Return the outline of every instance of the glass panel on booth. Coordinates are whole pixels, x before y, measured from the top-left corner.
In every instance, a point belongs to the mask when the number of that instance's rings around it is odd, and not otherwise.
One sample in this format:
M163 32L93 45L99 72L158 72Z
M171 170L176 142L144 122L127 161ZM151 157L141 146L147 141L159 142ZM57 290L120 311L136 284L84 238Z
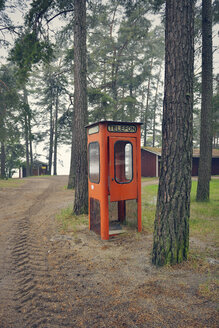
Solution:
M93 142L89 144L89 178L91 182L95 183L99 183L100 179L100 156L99 143L97 142Z
M115 168L115 179L117 183L128 183L132 181L133 177L133 148L131 143L127 141L118 141L115 143L114 150L114 158L115 164L114 162Z

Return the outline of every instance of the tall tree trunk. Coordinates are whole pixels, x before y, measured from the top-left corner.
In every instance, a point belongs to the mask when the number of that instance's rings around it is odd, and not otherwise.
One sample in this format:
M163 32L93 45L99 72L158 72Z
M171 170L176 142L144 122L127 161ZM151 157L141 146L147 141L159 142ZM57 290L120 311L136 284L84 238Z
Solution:
M26 110L24 112L24 128L25 142L25 146L26 162L26 177L30 176L30 169L29 152L29 139L28 126L28 122Z
M5 146L3 141L1 141L1 179L5 179L6 177L5 167L6 157L5 150Z
M73 132L74 128L74 112L73 110L72 117L72 138L71 153L70 166L70 170L68 182L68 189L71 189L75 188L75 161L74 157L75 151L74 152L75 147L74 142L74 136Z
M54 170L53 174L56 175L57 175L57 152L58 136L58 111L59 101L58 90L56 96L55 113L55 123L54 140Z
M6 177L5 166L6 159L5 148L5 142L6 136L5 125L4 120L5 122L6 110L6 109L3 105L0 111L0 134L1 152L1 159L0 157L1 167L0 178L3 179Z
M53 112L53 108L51 104L49 112L50 116L50 125L49 142L49 171L49 175L51 175L52 169L52 164L53 148L54 132L54 127Z
M153 142L152 146L155 147L156 130L156 118L157 102L158 94L160 79L161 70L161 66L160 64L160 68L159 70L157 82L155 96L154 104L153 119Z
M132 56L131 63L131 71L129 87L129 94L130 98L134 100L133 91L133 86L134 70L134 60ZM135 104L133 102L129 102L127 106L128 116L129 121L133 122L134 121L136 117L135 112Z
M196 197L197 201L209 201L209 185L211 177L212 149L212 100L213 96L212 77L212 5L211 0L202 0L202 94L201 117L201 122L200 145L200 155L198 177L198 182L197 193Z
M25 87L24 87L23 91L24 99L24 126L25 144L26 162L26 175L27 177L30 176L30 163L29 146L29 140L28 117L28 106L27 91Z
M72 189L75 188L75 161L74 157L75 151L74 152L75 147L74 144L74 139L72 136L71 156L70 165L70 170L68 182L68 189ZM73 127L72 130L73 132Z
M151 76L153 61L153 57L151 60L149 76L148 79L147 94L146 107L144 117L144 147L146 147L147 139L147 131L148 119L149 103L150 88L151 80Z
M141 92L141 99L142 97L141 103L141 107L140 112L141 122L144 122L144 106L145 96L145 92L144 88Z
M74 0L75 17L74 24L74 114L75 112L74 121L75 125L73 131L74 142L75 174L75 190L74 213L77 214L88 213L88 193L87 160L87 141L85 127L87 123L87 94L86 71L86 0Z
M26 159L26 175L27 177L30 176L30 169L29 152L29 140L28 135L29 137L28 130L28 124L27 115L25 111L24 115L24 119L25 127L24 125L25 135L25 143Z
M111 85L113 98L116 102L117 100L117 85L116 68L116 56L117 54L116 49L115 47L113 51L112 68L111 76L112 80L112 87Z
M107 74L106 69L106 60L104 57L103 61L104 59L103 70L103 79L104 91L106 94L106 78Z
M157 265L163 265L167 263L175 264L187 259L189 244L189 227L190 205L191 176L192 160L192 122L193 100L193 79L194 69L193 65L194 57L194 1L188 0L180 1L170 0L166 0L166 19L165 42L165 81L162 134L162 154L161 173L159 183L158 197L155 220L152 262Z
M114 107L115 109L113 113L113 120L116 120L118 115L118 94L117 85L118 71L117 56L117 52L115 47L113 52L112 67L112 84L111 86L112 94L114 102Z
M29 106L27 90L25 86L24 87L24 100L26 107L26 112L28 133L29 151L29 158L30 162L29 175L32 175L33 161L32 141L31 123L31 111Z
M29 111L28 116L28 123L29 139L29 143L30 151L29 149L30 155L30 175L34 174L32 173L33 165L33 157L32 142L32 136L31 121L31 114Z

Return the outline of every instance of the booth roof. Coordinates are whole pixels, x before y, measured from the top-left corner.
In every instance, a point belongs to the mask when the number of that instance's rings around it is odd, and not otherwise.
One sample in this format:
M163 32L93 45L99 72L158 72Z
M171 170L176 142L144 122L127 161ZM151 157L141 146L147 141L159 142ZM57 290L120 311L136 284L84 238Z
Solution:
M98 121L85 126L85 128L86 128L97 125L101 123L120 124L125 124L129 125L136 124L142 125L144 123L140 122L132 122L118 121L105 120L101 121Z

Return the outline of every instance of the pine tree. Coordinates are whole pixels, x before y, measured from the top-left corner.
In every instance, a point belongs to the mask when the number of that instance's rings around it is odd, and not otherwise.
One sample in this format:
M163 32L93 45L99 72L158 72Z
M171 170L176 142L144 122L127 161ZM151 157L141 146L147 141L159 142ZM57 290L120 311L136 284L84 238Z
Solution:
M0 72L0 145L1 143L0 155L1 159L0 160L1 171L0 176L3 179L11 175L12 170L11 166L13 162L17 167L19 158L22 154L22 147L19 147L20 139L20 135L18 127L19 119L19 98L18 91L16 88L16 82L14 68L10 65L6 65L1 67Z
M200 144L200 155L198 177L198 182L196 200L199 201L209 201L209 185L211 177L212 149L212 116L213 110L212 112L213 103L212 105L213 93L212 64L212 0L203 0L202 3L202 93L201 116L201 121Z
M86 0L75 0L74 3L75 14L74 21L74 128L73 133L74 141L74 145L75 177L75 189L74 212L76 215L88 212L88 199L87 154L87 146L85 126L87 123L87 95L86 72Z
M194 33L193 29L194 19L194 1L187 0L179 2L172 0L166 0L166 6L165 47L165 83L162 134L162 154L161 171L159 183L158 197L154 228L154 236L152 262L156 265L163 265L167 263L178 263L187 259L189 244L190 191L191 187L192 145L192 121L193 99L193 89Z

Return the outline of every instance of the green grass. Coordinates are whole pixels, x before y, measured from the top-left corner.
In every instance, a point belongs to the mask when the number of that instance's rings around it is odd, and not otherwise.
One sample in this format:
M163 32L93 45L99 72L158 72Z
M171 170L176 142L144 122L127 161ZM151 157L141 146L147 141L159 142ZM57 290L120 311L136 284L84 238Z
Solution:
M68 207L68 208L63 209L56 217L58 221L60 224L60 229L62 233L74 233L81 229L82 227L87 226L88 226L88 216L86 215L81 215L79 216L73 215L73 212L72 207Z
M207 239L206 238L210 239L211 238L213 242L217 242L218 238L219 230L219 180L212 179L210 183L210 202L197 202L195 201L197 185L197 181L193 181L192 185L191 196L191 209L190 230L190 235L197 236Z
M157 194L158 186L156 185L149 185L142 188L142 222L143 230L145 230L151 233L153 232L154 222L156 206Z
M52 175L41 175L37 176L33 175L34 176L30 176L26 178L37 178L35 179L40 178L49 178L54 176Z
M24 183L25 183L25 179L32 178L47 178L52 176L48 175L42 175L40 176L31 176L26 178L26 177L22 179L14 178L5 179L5 180L0 179L0 188L15 188L20 185Z
M11 179L3 180L0 179L0 188L15 188L24 183L26 181L19 179L15 179L9 178Z
M206 203L196 202L195 200L197 185L197 181L192 181L191 200L191 206L190 229L190 236L198 238L203 241L210 240L216 245L218 237L219 201L219 180L213 179L210 184L210 201ZM156 206L157 194L158 185L149 185L142 188L142 222L143 230L149 233L153 233ZM61 230L64 232L69 231L75 232L79 230L82 226L88 226L88 219L87 215L77 216L72 215L72 209L70 206L69 208L62 210L60 214L57 217L61 225Z
M195 201L197 185L197 181L192 181L191 200L191 206L190 229L190 236L194 236L204 240L210 239L215 243L217 242L219 230L219 180L213 178L210 184L210 201L205 203ZM156 205L156 200L158 185L150 185L142 188L142 223L144 230L151 232L153 231L153 227L155 215Z

